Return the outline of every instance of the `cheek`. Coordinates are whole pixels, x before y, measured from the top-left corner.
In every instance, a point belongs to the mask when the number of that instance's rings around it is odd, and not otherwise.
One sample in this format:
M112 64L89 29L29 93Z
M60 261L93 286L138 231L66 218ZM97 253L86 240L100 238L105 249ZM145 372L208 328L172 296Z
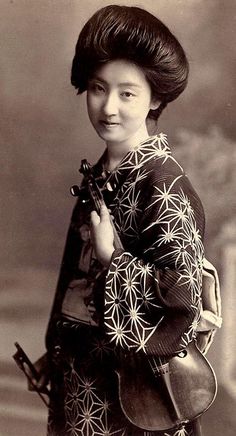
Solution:
M149 112L149 105L145 105L145 106L141 103L137 103L139 104L136 104L131 107L130 108L128 115L127 113L127 118L132 119L133 119L134 122L139 122L146 119Z
M134 118L136 117L140 119L146 119L147 116L149 112L151 104L149 96L143 96L143 98L139 98L139 99L134 101L129 107L129 112L131 117Z
M88 113L90 116L95 114L94 113L98 110L99 105L97 99L95 97L88 94L87 97L87 107Z
M90 121L94 122L93 121L95 120L97 111L95 109L93 105L89 104L87 106L87 110Z

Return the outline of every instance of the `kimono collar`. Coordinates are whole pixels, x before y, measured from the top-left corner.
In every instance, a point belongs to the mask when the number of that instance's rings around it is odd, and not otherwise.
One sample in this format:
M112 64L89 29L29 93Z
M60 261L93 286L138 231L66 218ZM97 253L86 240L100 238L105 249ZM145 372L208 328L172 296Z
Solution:
M109 178L109 182L115 186L119 185L123 183L127 177L150 161L154 159L162 158L166 158L170 157L171 153L169 146L168 147L167 135L162 133L150 137L141 143L126 154L119 164L114 170L109 173L107 171L107 181ZM94 171L97 176L101 175L104 171L104 166L106 155L106 150L97 163L94 167Z

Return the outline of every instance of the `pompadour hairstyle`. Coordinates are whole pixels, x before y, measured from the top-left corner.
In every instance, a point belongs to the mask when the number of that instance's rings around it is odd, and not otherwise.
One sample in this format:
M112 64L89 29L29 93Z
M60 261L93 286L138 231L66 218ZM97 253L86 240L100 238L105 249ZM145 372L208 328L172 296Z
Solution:
M79 94L84 92L87 88L89 79L100 66L107 62L118 59L124 59L134 63L142 69L151 88L153 97L162 102L157 110L151 110L148 116L153 119L157 119L166 105L177 98L183 91L187 85L189 66L184 50L176 38L164 24L157 18L145 10L137 7L111 5L98 10L85 24L80 34L76 45L71 74L71 83L77 89Z

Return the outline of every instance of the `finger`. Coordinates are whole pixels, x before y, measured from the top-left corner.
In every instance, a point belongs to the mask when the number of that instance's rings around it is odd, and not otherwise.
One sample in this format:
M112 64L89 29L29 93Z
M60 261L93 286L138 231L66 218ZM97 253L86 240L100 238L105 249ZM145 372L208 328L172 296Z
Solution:
M95 228L100 222L100 218L96 211L92 211L91 214L91 223Z
M42 376L38 382L37 381L37 386L39 390L43 391L47 385L48 383L48 377L45 373L45 375L42 375Z
M31 378L33 379L29 380L28 381L28 390L31 391L35 391L35 387L37 386L37 382L36 379Z
M43 374L37 382L37 380L32 378L28 385L28 389L31 391L33 391L37 390L43 392L44 392L46 387L48 383L48 376L45 374Z
M100 217L101 221L108 220L110 221L110 215L108 210L105 204L104 203L101 205L100 212Z

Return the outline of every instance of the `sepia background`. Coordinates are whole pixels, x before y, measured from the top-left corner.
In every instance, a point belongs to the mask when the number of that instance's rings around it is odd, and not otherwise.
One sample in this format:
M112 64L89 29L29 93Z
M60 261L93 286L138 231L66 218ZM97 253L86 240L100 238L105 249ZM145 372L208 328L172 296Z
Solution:
M236 45L235 40L236 0L138 0L134 1L74 0L0 0L0 144L1 154L0 189L1 207L0 236L1 240L0 261L1 294L0 319L0 436L44 436L46 426L46 408L37 395L27 392L25 378L13 362L14 342L18 340L33 361L44 352L44 336L71 212L74 202L68 188L80 180L78 170L82 157L94 163L105 147L89 126L84 96L77 96L70 84L70 67L78 34L86 20L100 7L113 3L143 6L164 21L183 44L190 62L190 76L188 88L180 98L166 109L159 122L159 131L166 132L175 155L184 167L200 196L206 212L207 224L205 243L207 256L218 268L221 282L224 323L208 355L218 377L218 395L215 402L203 418L204 436L234 436L236 431L236 341L235 337L236 233L235 219L236 177L235 173L236 155L235 95L236 91L235 75Z

